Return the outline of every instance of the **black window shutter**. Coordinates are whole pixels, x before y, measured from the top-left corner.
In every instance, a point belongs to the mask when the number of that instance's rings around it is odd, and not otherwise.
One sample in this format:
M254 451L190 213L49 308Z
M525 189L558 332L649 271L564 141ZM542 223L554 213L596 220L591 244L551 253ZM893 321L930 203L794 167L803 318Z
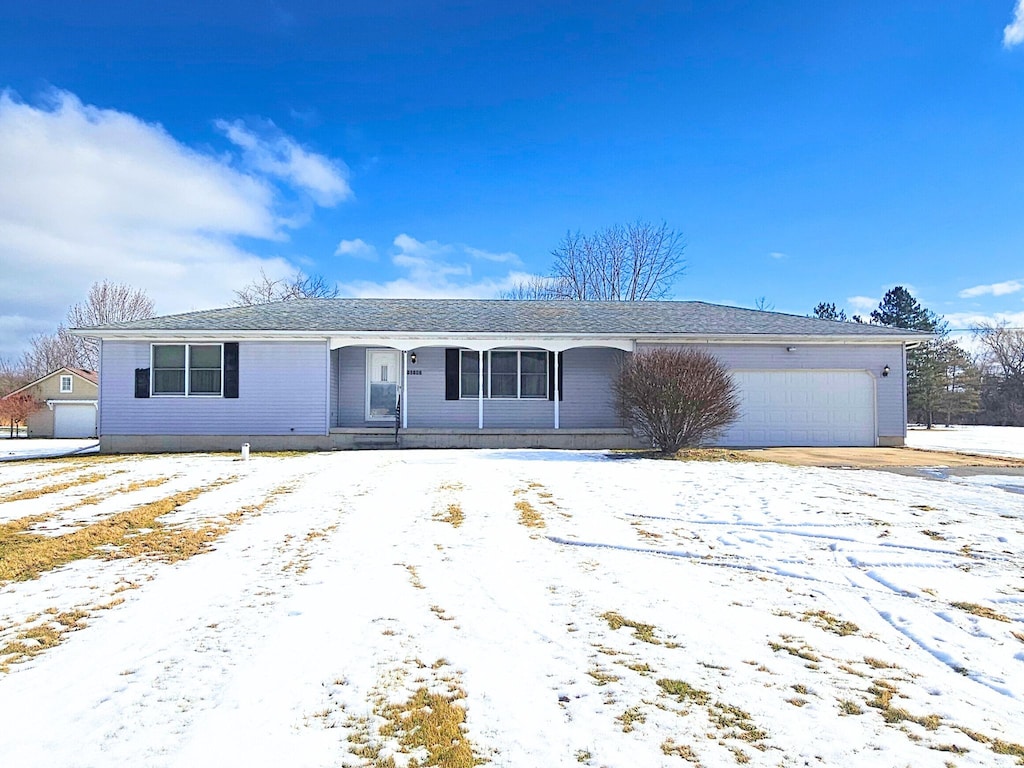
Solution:
M554 370L555 364L555 352L548 352L548 399L553 401L555 386ZM558 381L559 401L564 400L563 377L563 353L559 352L557 357L558 367Z
M135 371L135 398L148 398L150 395L150 368L137 368Z
M226 342L223 346L224 358L223 362L224 368L223 394L224 398L233 398L237 399L239 396L239 344L236 342Z
M459 400L460 390L459 372L460 350L456 348L447 348L445 351L445 400Z

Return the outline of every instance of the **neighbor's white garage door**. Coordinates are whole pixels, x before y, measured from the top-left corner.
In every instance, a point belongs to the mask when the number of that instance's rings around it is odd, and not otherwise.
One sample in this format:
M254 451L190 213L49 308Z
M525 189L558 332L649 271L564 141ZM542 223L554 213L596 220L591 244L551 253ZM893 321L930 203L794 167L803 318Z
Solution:
M737 384L740 395L740 417L723 435L718 443L733 446L874 446L876 441L875 386L873 378L866 372L842 371L734 371L732 375Z
M96 433L96 408L91 404L62 404L56 403L54 407L54 438L73 438L94 437Z

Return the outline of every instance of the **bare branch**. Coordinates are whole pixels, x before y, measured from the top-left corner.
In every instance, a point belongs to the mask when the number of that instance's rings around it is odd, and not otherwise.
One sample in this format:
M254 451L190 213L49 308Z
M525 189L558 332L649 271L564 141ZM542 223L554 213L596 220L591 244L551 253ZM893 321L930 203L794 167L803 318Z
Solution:
M337 285L331 286L322 275L307 276L298 269L290 278L272 279L261 268L260 276L239 290L235 290L236 298L233 303L239 306L248 306L302 298L334 298L340 294Z

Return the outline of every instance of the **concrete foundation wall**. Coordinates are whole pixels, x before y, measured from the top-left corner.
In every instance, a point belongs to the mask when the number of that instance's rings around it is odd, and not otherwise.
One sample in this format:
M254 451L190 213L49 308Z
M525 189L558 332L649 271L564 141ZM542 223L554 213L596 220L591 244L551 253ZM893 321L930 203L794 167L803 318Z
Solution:
M386 430L351 430L334 430L328 435L107 435L100 437L100 450L104 453L154 453L219 451L240 452L243 443L249 443L251 451L296 450L320 451L395 447L393 432ZM440 429L408 429L400 432L398 445L402 448L533 448L590 450L644 448L645 444L626 430L517 430L491 429L454 432Z

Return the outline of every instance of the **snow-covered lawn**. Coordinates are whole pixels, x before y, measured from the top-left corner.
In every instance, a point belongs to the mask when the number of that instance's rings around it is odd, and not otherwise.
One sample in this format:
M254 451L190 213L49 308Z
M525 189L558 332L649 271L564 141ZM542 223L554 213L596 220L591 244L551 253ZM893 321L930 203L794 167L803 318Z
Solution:
M912 426L908 430L906 443L909 447L936 450L942 450L981 454L1024 458L1024 427L972 426L936 427L930 430Z
M95 453L98 449L98 441L94 439L56 439L16 438L2 437L0 441L0 462L7 460L19 459L28 457L37 458L60 456L75 453Z
M1013 766L1024 752L1024 478L930 480L880 472L801 468L763 463L691 463L614 458L600 453L537 451L407 451L260 456L245 464L232 456L94 457L0 465L0 538L0 565L22 562L25 579L0 585L0 703L0 761L5 766L347 766L410 765L469 765L473 756L497 766L872 766ZM93 556L48 569L44 561L19 560L11 530L39 531L32 544L56 563L70 547L46 547L89 532L108 537ZM170 497L176 509L154 522L101 527L120 513L155 508ZM211 550L182 559L174 535L206 530ZM438 732L451 762L433 762L417 737Z

